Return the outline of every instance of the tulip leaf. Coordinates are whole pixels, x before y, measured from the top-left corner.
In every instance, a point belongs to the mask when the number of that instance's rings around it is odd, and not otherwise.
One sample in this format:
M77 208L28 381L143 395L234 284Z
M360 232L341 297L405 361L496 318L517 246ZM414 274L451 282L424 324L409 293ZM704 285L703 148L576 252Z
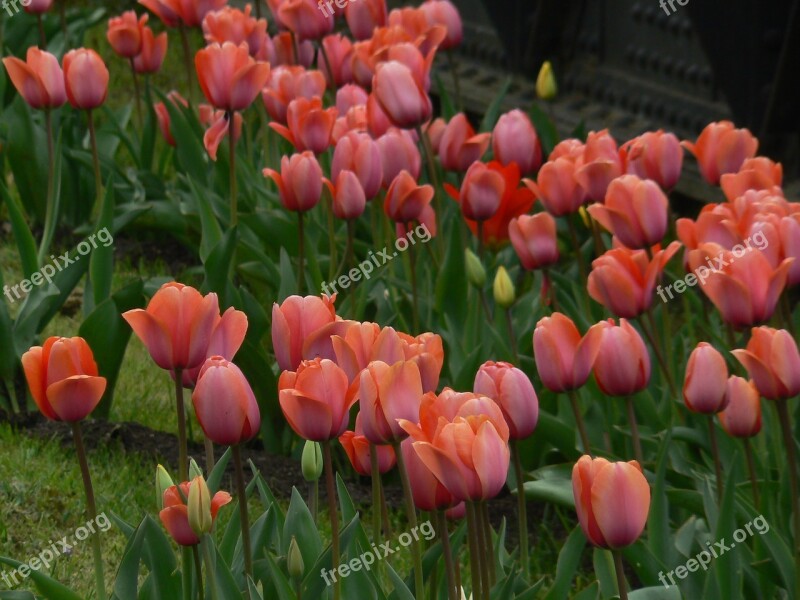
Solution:
M671 543L669 504L666 492L666 469L672 438L669 430L660 448L656 463L657 469L655 480L652 486L651 506L647 526L649 547L653 554L667 564L673 564L676 560L675 546Z
M574 600L599 600L601 596L599 583L595 581L590 585L582 590L574 596Z
M283 570L277 565L271 554L267 553L266 558L266 563L268 568L269 578L269 585L273 586L276 596L269 595L275 597L279 600L294 600L296 596L292 589L292 586Z
M182 170L187 175L187 179L205 187L208 183L209 165L209 159L202 143L202 129L190 109L179 108L161 92L155 91L167 109L170 117L170 128L176 143L175 155L178 163Z
M29 577L35 583L37 588L47 600L83 600L80 596L65 586L46 575L40 571L29 569L30 573ZM16 569L27 565L13 559L2 556L0 556L0 562Z
M222 557L216 547L211 542L208 535L203 543L211 545L211 549L214 559L217 588L220 598L227 600L242 600L242 594L230 567ZM180 596L174 596L175 599Z
M89 273L93 295L93 302L90 307L86 306L86 298L84 298L85 308L91 309L108 299L111 293L114 265L114 253L113 244L104 245L99 243L92 251L90 257ZM115 203L114 178L113 173L107 182L99 220L95 234L103 230L110 231L113 226L114 207Z
M552 600L567 599L572 582L581 560L581 556L586 543L586 538L581 530L580 526L576 526L568 537L557 559L556 571L554 584L546 596L544 600Z
M0 600L36 600L35 596L31 593L26 591L0 591Z
M485 114L478 130L481 132L491 132L499 118L502 108L504 102L512 83L512 78L508 76L499 91L489 106Z
M19 201L11 195L4 182L0 181L0 194L7 207L11 224L12 231L17 244L24 276L29 279L31 275L39 270L39 263L37 257L35 241L26 220L23 209Z
M549 156L553 149L559 142L559 137L555 123L540 107L535 101L529 111L529 115L538 135L542 148L543 156Z
M628 595L629 600L681 600L681 594L679 590L676 586L671 586L667 587L661 586L643 588L629 592Z
M37 257L39 265L43 265L50 252L50 248L54 232L59 223L61 198L62 170L63 155L61 150L62 146L62 133L60 133L54 148L53 167L52 177L48 186L48 198L47 207L52 207L52 215L47 215Z
M113 600L138 600L138 592L139 566L141 561L142 547L146 537L146 532L147 528L145 519L135 530L135 535L129 538L119 566L117 572L113 590Z
M393 585L394 589L388 598L391 600L414 600L415 596L408 587L389 562L386 562L385 565L389 578ZM420 597L424 596L420 593Z
M297 277L293 269L289 255L284 248L281 248L279 264L280 266L280 286L278 292L276 301L280 303L290 296L297 292Z
M156 598L167 600L180 597L181 582L176 557L170 540L160 525L147 515L143 522L146 529L147 540L143 547L144 562L151 574L151 583L157 592Z
M469 309L467 302L455 302L452 298L468 298L469 286L466 274L466 264L461 226L448 229L448 245L443 265L437 274L436 283L436 312L441 315L447 315L456 323L462 324L466 321ZM441 227L440 232L446 231Z
M524 483L523 488L527 498L532 499L555 503L567 507L574 508L574 498L572 488L571 480L552 480L545 480L529 481Z
M322 544L317 527L309 510L297 489L293 487L291 498L284 525L281 553L286 554L293 535L296 539L305 564L312 565L322 551Z
M220 458L216 462L210 473L207 473L207 483L209 491L212 496L220 489L222 480L223 477L228 464L232 456L232 448L228 447Z
M205 279L202 286L204 292L216 292L219 297L221 306L232 306L241 302L236 302L238 294L236 289L233 285L231 279L234 258L237 246L237 227L227 230L221 239L204 261Z
M332 565L332 554L331 545L328 544L307 573L303 581L304 593L304 597L313 598L318 598L322 597L326 588L325 583L320 574L323 569L330 570ZM340 556L344 558L355 537L359 527L361 527L360 518L356 517L340 530Z
M595 574L598 580L601 594L604 599L612 597L619 594L617 584L613 554L608 550L598 548L594 548L593 553L593 565Z

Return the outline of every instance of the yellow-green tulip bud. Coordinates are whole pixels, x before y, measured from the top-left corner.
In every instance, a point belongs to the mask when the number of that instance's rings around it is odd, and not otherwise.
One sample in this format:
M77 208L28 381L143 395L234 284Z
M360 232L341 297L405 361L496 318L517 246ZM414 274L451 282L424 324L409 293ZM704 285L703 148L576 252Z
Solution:
M515 288L508 273L504 267L500 266L495 277L493 287L494 298L497 305L505 309L511 307L515 301Z
M190 481L197 477L202 477L204 476L203 472L193 458L190 458L189 463L189 477Z
M323 461L321 449L319 443L311 441L306 441L302 455L301 464L303 477L310 482L317 481L321 477L323 470Z
M175 485L171 477L164 467L160 463L157 467L156 478L156 488L157 498L156 505L159 511L163 509L163 500L164 492L169 488Z
M213 520L211 510L211 498L209 489L205 481L201 475L192 479L189 489L188 506L188 517L189 525L198 537L210 532L213 525Z
M536 81L536 92L538 97L544 100L551 100L555 98L557 94L557 85L550 61L545 61L542 65Z
M468 281L477 288L482 289L486 282L486 271L479 258L468 247L465 251L465 267Z
M289 576L293 579L298 580L302 578L304 574L304 561L295 537L293 535L292 537L287 555L287 568Z

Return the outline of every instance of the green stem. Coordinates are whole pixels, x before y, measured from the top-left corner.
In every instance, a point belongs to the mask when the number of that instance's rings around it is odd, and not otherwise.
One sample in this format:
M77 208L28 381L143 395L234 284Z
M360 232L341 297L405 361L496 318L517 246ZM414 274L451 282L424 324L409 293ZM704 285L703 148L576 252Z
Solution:
M129 59L133 79L136 105L137 120L140 131L143 127L142 108L140 90L138 76L135 67L134 58Z
M331 196L330 202L326 203L327 220L327 224L329 243L329 279L333 280L336 274L336 270L338 261L338 256L335 231L335 225L333 209L333 200Z
M238 224L237 187L235 151L236 143L234 134L235 130L235 112L228 113L229 129L228 133L229 137L229 159L230 211L230 226L234 227Z
M591 454L589 438L587 433L578 402L577 394L575 390L570 390L568 393L581 440L583 448L583 452L590 455Z
M191 54L187 32L183 24L179 24L179 29L183 51L185 68L188 81L188 88L189 102L190 106L194 106L194 82L192 74L193 72Z
M447 521L445 514L443 510L436 510L436 525L439 537L442 544L442 552L444 557L446 578L448 589L448 600L459 600L460 593L456 583L454 564Z
M87 514L89 521L95 521L97 516L95 497L84 444L80 422L73 422L72 431L85 491ZM96 531L92 536L92 542L96 589L98 600L107 598L105 590L105 583L102 552L99 535Z
M480 547L478 543L477 530L474 507L471 502L466 502L466 511L468 535L468 541L470 556L470 568L472 584L472 596L473 600L484 600L482 589L481 576L481 570Z
M744 438L743 440L748 467L748 470L751 483L751 487L754 501L754 506L758 512L760 509L760 502L758 484L758 480L752 448L748 438Z
M90 137L90 142L92 151L93 165L95 184L95 202L92 215L94 220L99 218L101 207L103 192L103 185L97 145L96 133L93 114L93 110L88 110L88 126Z
M313 481L309 482L309 509L312 515L315 524L319 523L318 522L319 490L319 484L317 479Z
M179 453L178 467L179 481L182 482L188 481L188 452L186 430L186 415L184 401L182 378L182 369L177 368L174 370L175 384L175 392L177 409Z
M417 526L417 517L412 495L410 481L399 442L393 442L393 446L396 454L397 464L403 490L408 523L409 529L413 531ZM424 597L422 562L422 558L419 540L415 538L412 543L411 548L414 561L415 597L420 598Z
M303 293L305 281L304 249L305 244L304 237L304 213L301 211L298 212L298 234L299 252L298 256L299 260L298 279L297 286L298 290L298 294L302 295Z
M482 501L478 503L476 508L479 513L483 527L485 539L485 547L488 551L484 555L488 576L489 588L493 587L496 582L496 572L494 546L492 536L492 531L489 516L487 501Z
M627 600L628 598L627 590L623 566L621 552L618 550L613 551L616 574L618 584L620 600Z
M520 453L517 440L511 440L510 445L515 475L518 506L518 517L520 544L520 561L522 565L522 569L523 577L527 579L529 571L527 512L524 489L524 478Z
M372 484L372 518L373 542L377 543L380 538L381 524L380 504L381 498L381 483L379 466L376 445L369 443Z
M796 590L800 590L800 505L798 489L797 458L796 460L795 441L792 432L791 418L788 409L786 400L777 400L775 404L781 425L786 450L789 473L794 529L795 580Z
M632 396L626 396L626 404L629 424L631 431L632 439L634 450L634 454L639 464L643 466L643 456L634 407Z
M215 458L213 442L209 438L204 436L204 445L206 461L206 476L210 475L215 465Z
M331 557L333 571L337 570L340 563L340 548L339 529L338 510L336 498L334 475L330 441L322 441L323 457L326 479L327 493L332 534ZM339 600L341 593L341 581L338 577L334 583L334 600Z
M244 474L240 448L239 444L232 446L232 451L235 469L235 474L239 504L242 535L242 544L244 557L245 573L247 577L252 576L252 561L250 537L250 532L246 486L244 480Z
M55 165L55 156L52 123L52 111L48 107L45 111L48 157L48 178L47 189L46 210L43 235L39 249L38 258L38 262L41 267L47 257L57 217L55 213L54 175Z
M713 415L709 415L707 419L708 425L710 444L715 468L715 472L718 502L721 503L723 496L723 483L721 462L714 424Z
M419 331L420 327L419 312L418 289L416 267L416 256L413 244L408 244L408 253L410 269L410 275L412 291L413 322L414 332L415 336Z
M183 600L194 600L192 580L192 567L193 561L191 548L187 546L181 546L181 552L182 568L181 572L182 588L182 594Z
M644 321L641 322L642 328L652 347L660 367L669 386L672 397L671 402L677 397L677 389L665 357L662 346L658 338L657 329L653 315L651 310L646 311L648 321L650 328L646 327Z
M199 597L204 600L205 596L203 584L202 571L198 545L191 546L194 561L197 583L198 583Z
M428 172L429 180L434 188L434 209L439 227L441 227L443 222L444 216L440 193L440 184L438 174L434 160L433 153L428 136L422 130L421 126L417 126L416 129L426 162L426 168ZM444 235L437 235L440 256L444 254Z
M206 568L206 574L208 581L208 587L211 591L211 600L218 600L218 592L216 580L215 561L212 556L212 552L213 544L210 537L207 533L202 541L202 546Z
M510 307L505 310L505 314L510 345L511 345L512 355L516 365L520 365L520 357L518 353L517 343L516 336L514 331L511 308Z

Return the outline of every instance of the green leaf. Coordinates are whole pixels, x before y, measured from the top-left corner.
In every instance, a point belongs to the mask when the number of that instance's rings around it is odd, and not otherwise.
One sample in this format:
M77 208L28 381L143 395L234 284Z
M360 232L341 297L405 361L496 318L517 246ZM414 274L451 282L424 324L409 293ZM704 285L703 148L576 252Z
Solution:
M488 108L480 125L479 130L481 132L488 132L493 129L498 120L502 110L502 106L512 82L512 77L507 77L502 87Z
M553 149L559 142L559 138L555 124L551 118L546 114L542 110L537 103L533 103L529 112L529 116L538 134L544 156L549 156Z
M0 194L8 209L12 230L20 256L21 264L24 276L29 279L31 275L39 270L39 265L34 238L28 225L22 207L17 200L13 198L6 187L5 183L0 180Z
M629 600L681 600L681 594L679 590L676 586L670 586L668 587L660 586L648 587L629 592L628 596Z
M666 493L666 468L669 455L667 450L671 447L672 434L668 431L664 441L659 450L657 461L657 469L655 481L652 486L652 493L650 513L647 524L648 530L648 544L653 554L667 564L673 564L676 560L674 545L671 542L669 504Z
M594 548L593 555L593 561L594 571L599 583L600 591L603 598L610 598L618 594L618 587L615 572L614 560L611 551L599 548Z
M38 264L43 265L50 251L50 248L54 232L59 223L60 209L62 174L62 161L63 157L61 149L62 145L62 133L59 133L58 139L54 147L53 168L53 173L48 186L48 197L46 207L52 207L52 214L46 216L44 229L42 233L42 239L40 243L38 255Z
M222 480L223 477L228 464L232 456L232 451L231 447L228 447L220 458L216 462L210 474L207 475L207 485L212 496L220 489Z
M37 588L44 596L48 600L83 600L79 595L60 583L54 580L40 571L30 570L29 578L35 583ZM23 563L0 555L0 562L17 569L23 566Z
M581 556L586 543L586 539L580 527L576 526L568 537L561 551L557 560L555 579L553 586L546 595L545 600L554 600L567 599L572 582L581 560Z
M190 186L192 190L192 197L194 198L201 225L201 240L199 250L200 258L204 263L215 248L219 245L222 240L223 236L222 230L212 205L206 194L205 190L194 180L189 179Z
M297 489L293 488L289 507L286 514L283 535L282 553L286 555L292 536L296 538L305 565L313 565L322 551L322 542L320 538L318 529L309 510Z
M555 503L570 508L574 508L574 498L571 481L551 479L552 480L541 480L525 482L523 486L524 491L527 498L532 499Z
M141 560L142 548L146 535L146 522L144 519L135 531L135 535L129 539L118 568L113 590L113 600L138 600L138 590L139 568Z
M457 113L452 101L438 73L434 74L434 79L438 92L441 116L448 123Z

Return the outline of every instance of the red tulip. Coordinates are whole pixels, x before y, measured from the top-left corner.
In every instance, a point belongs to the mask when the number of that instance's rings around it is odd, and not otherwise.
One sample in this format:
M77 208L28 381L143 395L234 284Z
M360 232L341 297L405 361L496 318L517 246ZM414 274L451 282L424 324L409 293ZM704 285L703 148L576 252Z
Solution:
M349 410L356 398L348 398L348 382L346 373L330 360L318 358L312 361L303 361L296 372L286 371L281 375L279 382L279 400L283 413L293 430L301 437L307 440L320 442L338 438L346 429L349 417Z
M564 216L575 212L587 201L587 194L575 178L575 173L578 167L575 162L563 157L548 160L541 168L536 182L524 178L523 183L532 191L549 213L555 216Z
M308 341L313 340L313 334L326 325L333 323L336 319L335 309L333 303L334 299L324 296L290 296L280 305L274 303L272 313L272 340L277 362L281 370L296 370L304 358L304 346Z
M270 127L295 146L298 151L310 150L316 154L321 154L328 149L332 141L332 131L338 113L334 107L323 109L321 98L315 97L310 99L298 98L289 103L287 111L287 127L275 122L269 123Z
M194 288L175 282L170 282L163 285L150 301L146 309L133 309L122 314L135 333L145 345L156 364L163 369L173 371L177 369L189 369L199 366L205 361L212 333L219 318L219 309L217 296L213 293L203 296Z
M281 204L290 211L303 212L310 210L316 206L322 194L323 178L322 170L317 160L312 152L306 151L300 154L293 154L290 159L284 155L281 160L281 173L268 168L263 170L263 175L270 178L278 185Z
M402 171L407 171L415 180L419 178L421 170L421 155L412 135L407 131L392 128L376 140L381 154L383 182L383 187L388 188Z
M684 402L691 411L703 414L715 414L724 409L729 398L726 393L728 382L728 371L726 363L722 355L712 346L705 342L700 342L691 354L687 364L683 392Z
M97 108L105 102L108 92L109 73L103 60L94 50L82 48L70 51L63 57L63 65L66 94L72 106L79 109L90 110Z
M495 126L492 137L492 146L494 154L494 158L504 165L514 162L519 166L521 173L526 174L535 172L540 166L542 159L542 152L536 131L527 115L519 109L515 109L501 116Z
M258 56L269 42L266 19L258 19L251 17L252 5L246 4L244 11L226 5L219 10L207 13L202 22L202 28L206 42L222 44L230 42L237 46L243 43L247 44L251 56Z
M459 113L451 119L445 128L438 147L438 152L442 165L445 169L463 172L467 170L482 157L488 147L491 135L487 133L477 134L463 113Z
M575 173L575 178L587 194L588 198L596 202L602 202L606 196L606 192L611 182L623 173L623 165L616 142L606 129L600 132L590 132L584 148L584 152L578 168Z
M585 454L576 463L572 472L572 483L576 510L582 530L591 543L599 547L617 549L633 544L640 536L646 524L650 506L650 488L638 462L610 462L603 458L592 458Z
M589 214L626 246L634 249L650 247L661 242L668 228L668 200L658 184L650 180L643 180L634 175L623 175L610 183L605 199L605 204L594 204L588 207Z
M278 16L282 24L296 35L299 40L318 40L333 31L335 20L318 9L317 0L283 0L280 4L278 10Z
M98 376L98 370L91 349L85 340L79 337L67 338L49 337L42 346L34 346L22 355L21 360L26 379L35 403L44 416L55 421L77 422L84 419L96 408L106 389L106 378Z
M523 215L512 220L509 226L509 236L512 244L524 268L530 270L545 268L558 262L559 256L557 241L556 222L549 213L544 212L533 215Z
M131 59L138 55L142 50L143 29L150 16L146 14L142 15L138 20L135 11L125 11L121 16L110 18L108 22L107 38L114 51L119 55L125 58Z
M162 504L163 508L159 514L162 523L175 542L182 546L193 546L199 544L200 540L189 524L187 504L191 488L202 478L198 477L191 482L184 482L180 484L180 492L177 486L173 486L164 491ZM228 492L218 491L211 500L210 509L213 523L220 508L233 500Z
M653 132L648 132L623 144L622 148L627 154L627 173L636 175L642 179L649 179L655 181L665 190L670 190L675 187L681 175L683 156L683 150L677 137L673 134L660 130Z
M498 404L508 425L510 439L518 440L526 438L533 433L538 421L539 403L534 389L528 377L520 370L508 363L490 361L483 364L477 372L473 388L475 393L491 398Z
M791 334L784 329L778 330L767 327L752 328L752 335L745 350L732 350L733 354L746 369L761 395L770 400L784 400L800 394L800 354L796 343Z
M543 385L553 392L563 392L577 389L586 383L594 365L600 346L602 331L608 325L605 321L592 326L582 338L576 326L567 316L557 312L551 316L543 318L538 322L533 335L533 342L535 362Z
M780 187L783 179L783 172L782 165L764 157L747 158L742 164L737 173L728 173L721 175L720 184L727 199L732 202L737 198L744 195L751 190L767 190L778 195L782 194Z
M599 387L603 393L613 396L629 396L646 388L649 382L651 365L648 350L638 332L623 318L617 327L612 319L608 321L611 326L602 328L599 351L595 360L593 371Z
M417 81L410 68L398 61L390 61L377 65L373 82L373 92L380 106L393 124L402 129L410 129L421 125L430 119L432 112L432 106L430 98L424 88L422 82Z
M387 19L387 11L386 0L359 0L355 2L348 2L345 7L344 13L347 24L353 36L357 40L366 40L370 38L375 28L385 26Z
M391 219L400 223L407 223L420 220L424 208L429 205L435 194L433 187L429 184L418 186L415 179L408 171L403 170L392 182L386 194L384 209Z
M717 414L721 425L728 435L735 437L751 437L757 435L761 430L762 424L760 395L753 382L737 376L731 376L728 380L726 387L725 409Z
M695 144L684 140L683 145L696 157L703 177L713 185L717 185L724 174L738 172L744 161L755 156L758 146L758 140L746 129L736 129L733 123L729 121L721 121L710 124L703 129Z
M160 70L167 51L168 41L167 33L163 32L157 36L154 36L152 29L148 27L143 27L142 32L142 48L140 54L134 57L134 68L137 73L142 74L154 73Z
M250 106L269 79L270 67L268 63L258 62L251 57L246 44L236 45L229 41L221 45L217 43L211 44L198 52L195 57L195 64L200 85L207 100L215 107L230 112L242 110Z
M321 45L325 52L319 51L317 57L317 63L318 67L325 77L330 88L335 89L353 82L353 77L351 65L351 60L353 44L350 39L340 34L331 34L322 39ZM329 63L331 72L327 71Z
M339 441L355 471L362 476L372 476L369 440L364 436L360 413L356 416L355 431L346 431L339 437ZM377 456L379 473L384 474L390 471L396 463L396 456L393 448L388 445L377 445L375 449Z
M375 198L380 190L383 180L383 172L381 146L368 135L362 133L350 132L342 137L337 143L334 151L331 169L331 175L334 180L338 178L340 172L347 170L355 173L367 199Z
M25 11L30 14L42 14L50 10L52 6L54 0L26 0L26 2L21 2L23 5Z
M325 77L320 71L313 70L309 71L300 66L279 66L272 69L268 84L262 91L262 98L267 111L272 119L285 124L287 119L288 104L297 98L304 98L309 99L323 95L325 90Z
M26 62L14 57L7 57L2 60L12 82L19 93L32 108L39 109L59 108L67 101L64 76L56 56L32 46L27 51Z
M341 170L334 184L326 180L328 186L332 197L333 211L335 216L340 219L350 220L358 218L365 211L367 199L363 188L357 176L354 172L347 170Z
M618 317L634 318L648 310L652 304L655 288L668 262L680 248L680 242L672 242L666 249L657 251L651 260L644 250L633 250L623 247L611 249L592 262L592 269L588 279L588 290L591 297Z
M463 27L460 13L454 4L448 0L428 0L419 6L419 11L424 15L428 23L432 27L439 25L446 28L446 36L439 46L442 50L448 50L456 47L460 45L463 39Z

